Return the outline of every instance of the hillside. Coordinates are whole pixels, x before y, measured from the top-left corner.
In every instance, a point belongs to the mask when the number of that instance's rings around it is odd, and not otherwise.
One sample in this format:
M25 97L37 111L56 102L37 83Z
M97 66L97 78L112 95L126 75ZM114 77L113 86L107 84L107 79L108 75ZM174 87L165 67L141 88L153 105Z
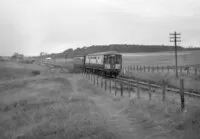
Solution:
M56 58L65 58L63 57L71 58L75 56L76 55L82 55L92 53L108 51L115 51L123 53L130 53L147 52L155 52L170 51L174 50L174 46L156 45L137 45L119 44L112 44L110 45L93 45L88 47L78 48L73 50L72 48L68 49L61 53L55 54ZM182 47L178 47L179 52L185 49Z
M56 58L72 58L77 55L83 55L93 53L108 51L116 51L122 53L131 53L148 52L161 52L170 51L174 51L174 46L160 45L140 45L134 44L136 45L126 44L111 44L109 45L94 45L86 47L78 48L74 49L70 48L60 53L54 53L46 55L45 57L52 57L52 56ZM185 48L178 46L178 51L185 51L200 50L200 48Z

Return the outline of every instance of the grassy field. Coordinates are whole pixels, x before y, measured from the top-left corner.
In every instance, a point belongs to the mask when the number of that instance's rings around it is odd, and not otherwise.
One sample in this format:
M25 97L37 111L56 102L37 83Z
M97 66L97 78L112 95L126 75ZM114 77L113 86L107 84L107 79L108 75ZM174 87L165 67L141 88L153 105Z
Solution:
M153 94L152 102L148 100L148 94L142 91L140 100L134 97L134 91L131 99L126 97L114 97L112 94L105 92L100 88L94 86L79 74L73 74L61 72L60 69L49 68L33 64L26 64L11 62L7 62L5 63L1 63L0 69L4 69L1 73L1 78L5 78L0 83L0 137L6 139L79 139L121 139L123 138L130 139L134 138L139 139L149 138L150 139L158 139L162 138L167 139L187 139L191 138L195 139L199 139L199 119L200 115L199 104L197 100L187 104L188 109L186 113L180 113L180 107L175 97L169 97L167 103L162 103L159 99L159 95ZM31 70L39 70L41 75L33 75Z
M174 52L160 52L156 53L138 53L122 54L123 56L123 64L126 65L136 65L147 66L164 65L175 65L175 56ZM200 65L200 61L198 60L200 57L200 51L187 51L183 52L178 52L178 64L179 66L188 65L193 65L199 67Z
M72 80L76 80L77 79L72 79L71 75L60 75L56 70L52 71L48 70L43 66L31 65L24 65L20 63L5 63L5 69L9 69L9 71L3 70L1 73L1 77L8 80L1 81L0 88L1 91L0 96L0 137L9 139L14 138L39 139L46 139L44 138L53 139L58 139L67 138L71 139L80 138L117 138L115 133L109 127L101 113L91 100L90 100L83 94L77 94ZM33 77L29 71L29 69L36 69L41 71L41 74ZM2 73L6 71L6 74ZM14 79L10 77L15 77Z
M130 72L125 72L125 74L129 76L133 76L140 79L153 81L161 84L164 79L169 85L177 86L175 87L180 87L180 85L179 80L181 78L183 78L185 83L185 88L189 89L200 90L200 75L195 76L194 74L188 75L179 75L179 77L180 78L176 80L175 71L166 72L160 71L161 72L154 71L156 72L151 72L145 71L147 72L141 71L132 71ZM145 53L127 54L123 54L123 66L134 65L143 66L170 65L175 65L174 54L173 52L163 52L161 53ZM200 51L188 51L184 52L179 52L178 55L178 66L189 66L200 67L200 63L198 59L200 58Z

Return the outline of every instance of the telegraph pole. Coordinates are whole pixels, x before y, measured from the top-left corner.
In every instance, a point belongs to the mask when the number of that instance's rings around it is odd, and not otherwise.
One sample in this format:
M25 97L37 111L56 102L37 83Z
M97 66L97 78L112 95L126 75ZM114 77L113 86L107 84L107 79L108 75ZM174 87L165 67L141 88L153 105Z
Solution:
M176 32L176 30L174 33L170 33L170 42L174 42L175 48L175 59L176 73L176 78L178 78L178 74L177 63L177 42L181 42L180 37L181 34Z

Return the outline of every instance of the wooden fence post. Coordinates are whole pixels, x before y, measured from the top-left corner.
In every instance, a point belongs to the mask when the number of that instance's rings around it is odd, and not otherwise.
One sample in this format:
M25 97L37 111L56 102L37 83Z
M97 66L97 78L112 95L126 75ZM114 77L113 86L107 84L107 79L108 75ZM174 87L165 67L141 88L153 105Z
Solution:
M164 71L164 66L162 66L162 71Z
M182 75L182 67L180 67L180 75Z
M159 70L159 68L157 64L157 73Z
M139 84L139 80L137 80L137 96L139 100L140 98L140 89Z
M109 84L110 94L112 91L112 87L111 80L109 80Z
M116 81L114 81L114 83L115 87L114 85L115 90L114 88L115 92L115 97L117 94L117 87L116 89L117 85Z
M101 88L103 88L103 77L101 77Z
M129 72L131 72L131 65L129 65Z
M99 81L99 77L97 76L97 86L99 86L99 82L98 81Z
M188 67L187 71L187 75L189 75L190 71L189 72L190 67Z
M197 68L195 68L195 76L197 76Z
M96 83L95 84L96 79L96 75L93 76L94 80L93 78L94 82L94 86Z
M167 66L167 70L169 73L169 66Z
M92 82L94 85L94 74L92 74Z
M131 82L129 82L128 85L128 89L129 97L131 97Z
M123 84L121 82L120 84L121 96L123 96Z
M144 65L144 73L146 71L146 67Z
M166 94L166 90L165 81L163 79L162 86L162 93L163 97L162 98L163 102L165 102Z
M107 80L106 78L104 82L105 84L105 91L107 91Z
M151 90L151 82L149 80L148 85L148 89L149 99L151 102L152 96L151 92L152 94Z
M184 91L184 80L182 79L180 79L180 93L181 105L181 109L183 112L185 108L185 104Z

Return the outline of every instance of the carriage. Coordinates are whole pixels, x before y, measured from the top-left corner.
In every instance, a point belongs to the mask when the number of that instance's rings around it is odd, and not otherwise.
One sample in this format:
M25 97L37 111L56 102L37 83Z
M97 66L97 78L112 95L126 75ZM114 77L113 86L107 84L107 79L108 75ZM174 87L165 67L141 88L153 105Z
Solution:
M74 57L74 67L76 68L80 68L84 70L86 72L92 72L100 74L106 76L112 76L116 77L120 73L122 66L122 55L119 53L115 51L108 51L106 52L94 53L82 56L79 55L79 56Z

